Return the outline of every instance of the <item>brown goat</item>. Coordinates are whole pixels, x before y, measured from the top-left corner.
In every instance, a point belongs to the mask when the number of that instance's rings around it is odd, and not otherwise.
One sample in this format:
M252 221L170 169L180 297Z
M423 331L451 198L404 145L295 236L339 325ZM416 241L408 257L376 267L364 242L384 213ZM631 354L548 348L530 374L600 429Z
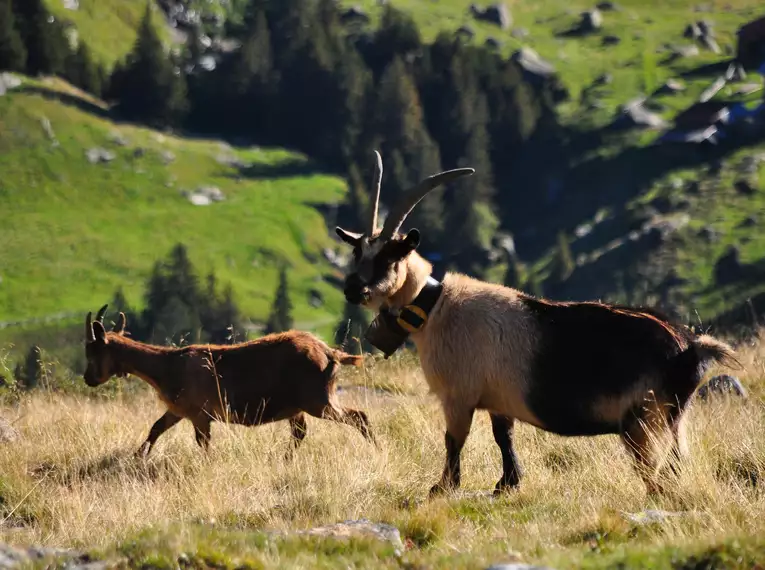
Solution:
M197 444L206 449L209 445L211 422L215 420L249 426L289 419L292 438L287 456L300 445L307 433L306 414L350 425L358 429L366 439L374 442L366 413L362 411L341 407L334 394L338 365L361 365L363 358L332 348L310 333L297 331L268 335L253 341L231 345L190 345L178 348L149 345L124 337L126 319L122 312L112 332L106 332L102 323L107 306L103 306L94 322L89 312L86 321L86 346L87 368L83 377L88 386L97 387L113 376L136 375L154 388L168 411L156 421L137 454L146 457L160 435L186 417L194 426Z

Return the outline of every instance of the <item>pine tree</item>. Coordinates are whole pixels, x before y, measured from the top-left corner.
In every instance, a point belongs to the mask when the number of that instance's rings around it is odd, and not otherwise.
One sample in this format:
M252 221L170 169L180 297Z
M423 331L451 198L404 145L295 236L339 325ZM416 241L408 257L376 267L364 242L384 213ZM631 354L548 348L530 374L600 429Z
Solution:
M58 74L62 72L66 58L70 51L69 43L64 33L63 25L50 14L42 0L12 0L17 25L27 52L27 61L26 68L29 75L46 74Z
M265 333L268 334L290 330L293 326L293 321L291 313L293 308L289 297L289 293L286 268L281 267L279 277L279 283L276 292L275 297L266 326Z
M0 0L0 70L6 70L22 72L25 70L27 54L22 38L16 26L16 19L13 12L11 0Z
M37 387L40 383L42 379L42 356L40 348L35 345L29 349L23 365L18 369L16 379L20 386L27 390L31 390Z
M420 35L416 23L408 14L394 7L388 3L384 9L380 25L374 36L373 42L365 51L365 58L375 74L379 76L390 64L396 58L403 58L420 50L422 46Z
M151 3L147 3L147 7L139 29L137 40L123 67L119 67L114 72L119 74L113 79L110 95L114 96L119 102L119 110L126 118L144 121L155 126L164 126L178 124L188 110L188 106L185 77L166 53L159 36L152 23Z
M337 327L335 335L335 344L343 348L343 350L352 354L358 354L362 352L372 352L374 349L368 342L364 340L364 336L369 325L369 317L361 306L345 302L343 316Z
M71 83L91 94L100 97L102 90L100 70L91 57L90 51L87 47L84 42L80 41L78 48L67 57L65 68L65 77Z

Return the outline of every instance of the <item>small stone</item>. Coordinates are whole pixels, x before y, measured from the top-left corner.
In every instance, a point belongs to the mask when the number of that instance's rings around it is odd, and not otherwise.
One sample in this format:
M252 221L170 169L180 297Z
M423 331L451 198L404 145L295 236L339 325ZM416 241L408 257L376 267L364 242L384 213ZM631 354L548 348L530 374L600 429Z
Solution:
M514 28L511 32L511 36L517 39L524 39L528 37L529 35L529 30L525 28Z
M580 29L586 32L590 32L595 31L601 28L603 23L603 18L601 12L596 9L592 10L586 11L581 14Z
M668 79L664 85L664 89L666 92L673 93L684 91L686 87L684 83L676 79Z
M122 147L127 146L128 142L127 138L123 134L118 131L113 131L110 135L110 141L115 144Z
M97 148L92 148L86 151L86 156L88 161L92 164L102 163L106 163L110 162L116 158L116 154L112 152L105 149L96 147Z
M708 50L718 55L721 51L719 46L714 38L710 36L704 35L699 40L702 46Z
M613 79L612 75L608 73L604 73L599 76L595 79L595 84L598 85L606 85L612 83Z
M734 395L746 399L748 396L747 392L737 377L725 374L721 374L713 377L698 390L697 394L701 400L706 401L712 394L725 395Z
M165 165L169 164L174 161L175 161L176 157L174 153L168 150L164 150L160 153L160 157L162 161Z
M619 11L620 7L613 2L607 0L596 3L596 8L601 11Z
M612 35L607 35L603 37L602 44L605 46L618 45L621 41L621 40L618 36Z

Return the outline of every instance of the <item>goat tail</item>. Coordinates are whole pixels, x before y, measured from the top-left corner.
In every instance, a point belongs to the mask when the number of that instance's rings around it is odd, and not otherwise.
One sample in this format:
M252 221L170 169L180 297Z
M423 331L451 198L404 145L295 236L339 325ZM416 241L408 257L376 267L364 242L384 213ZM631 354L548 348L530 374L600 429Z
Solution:
M730 367L739 366L740 368L741 364L735 357L735 350L728 344L709 335L700 335L693 340L692 344L699 360L702 365L706 365L712 361L720 363Z
M351 365L356 367L360 367L363 363L364 359L364 355L352 355L341 350L337 349L331 349L333 358L338 362L343 365Z

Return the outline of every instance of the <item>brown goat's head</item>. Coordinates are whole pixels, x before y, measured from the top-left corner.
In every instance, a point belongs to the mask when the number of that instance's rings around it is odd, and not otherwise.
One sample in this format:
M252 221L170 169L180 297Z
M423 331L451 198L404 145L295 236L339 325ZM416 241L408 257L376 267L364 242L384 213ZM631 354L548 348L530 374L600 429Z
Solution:
M354 233L337 226L336 231L341 239L353 247L353 262L351 271L346 277L344 291L345 297L348 302L376 308L393 295L403 286L406 278L406 267L404 262L420 243L420 231L413 229L403 236L397 233L411 210L432 190L461 176L473 174L474 168L461 168L447 171L428 177L413 188L406 191L391 210L381 231L377 227L377 218L382 176L382 160L379 152L375 151L377 161L373 181L374 193L371 209L368 233Z
M110 341L103 325L103 318L108 305L104 305L97 313L96 320L92 322L92 313L89 312L86 318L86 344L85 349L87 361L87 367L83 377L88 386L95 387L105 383L111 376L116 375L124 376L109 347ZM120 312L118 321L111 333L124 336L126 321L124 313Z

